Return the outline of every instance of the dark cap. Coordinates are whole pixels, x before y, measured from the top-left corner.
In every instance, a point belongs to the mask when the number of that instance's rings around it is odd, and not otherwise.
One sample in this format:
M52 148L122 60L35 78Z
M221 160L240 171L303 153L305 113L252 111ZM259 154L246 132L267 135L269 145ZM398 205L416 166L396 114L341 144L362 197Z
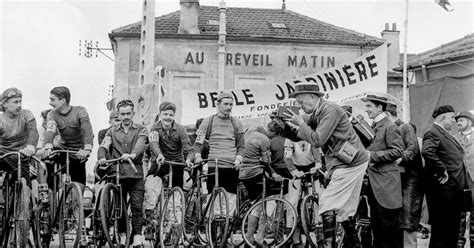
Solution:
M432 115L433 118L435 118L442 114L452 112L454 113L455 112L453 107L450 105L444 105L437 107L434 111Z
M229 98L233 99L233 97L231 93L226 92L222 92L218 95L217 100L218 101L220 101L225 98Z
M458 119L459 118L465 118L471 120L472 124L473 125L474 125L473 116L473 114L471 112L467 111L463 111L459 112L455 117L456 122Z
M270 121L267 125L267 127L268 131L272 132L279 133L282 131L282 127L275 121Z
M320 91L319 86L316 84L297 84L295 87L295 91L289 94L289 98L295 98L297 95L302 94L313 94L318 96L321 97L325 95L324 93Z
M386 111L390 112L393 113L391 112L397 113L397 105L393 104L388 104L386 108Z
M365 102L368 101L373 101L382 103L389 104L388 99L386 98L387 97L374 95L370 94L372 95L367 95L367 96L361 99L361 100Z

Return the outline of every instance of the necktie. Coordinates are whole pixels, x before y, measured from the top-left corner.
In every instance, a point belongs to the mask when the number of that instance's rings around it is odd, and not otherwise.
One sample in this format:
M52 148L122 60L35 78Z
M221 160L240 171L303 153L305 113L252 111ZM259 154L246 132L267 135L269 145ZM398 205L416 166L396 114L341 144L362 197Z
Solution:
M377 122L374 121L371 126L372 129L375 129Z

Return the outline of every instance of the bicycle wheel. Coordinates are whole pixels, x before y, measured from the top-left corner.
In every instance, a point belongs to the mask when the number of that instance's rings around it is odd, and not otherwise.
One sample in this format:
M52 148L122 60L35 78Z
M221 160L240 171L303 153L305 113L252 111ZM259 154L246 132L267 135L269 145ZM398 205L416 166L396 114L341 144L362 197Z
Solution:
M174 187L169 191L168 196L163 207L163 211L160 220L159 233L159 237L160 243L162 247L170 246L177 247L180 241L183 232L184 226L185 208L186 210L185 202L184 193L180 187Z
M203 246L207 246L208 242L206 235L206 230L205 226L202 221L202 207L204 204L199 200L198 196L197 189L191 189L193 190L186 195L185 223L183 231L183 235L185 243L185 246L196 247Z
M35 246L38 247L39 239L36 222L36 213L34 210L34 206L38 205L37 204L35 197L31 193L30 195L29 211L30 215L29 226L30 229L28 233L29 241L28 245L31 247Z
M228 236L227 243L228 244L234 247L238 247L240 246L245 242L243 237L242 228L242 221L245 215L245 214L251 206L252 205L250 200L246 200L246 201L242 203L239 209L238 215L234 216L235 217L231 219L230 224L229 232Z
M107 241L105 234L102 227L101 218L99 207L100 203L101 195L102 190L101 192L100 190L96 198L92 215L92 220L91 222L93 230L93 241L96 247L100 248L106 245Z
M27 190L29 192L26 185L26 181L22 178L22 182L15 182L15 192L13 201L14 209L13 215L10 220L13 226L10 230L10 242L8 243L11 245L6 247L17 247L24 248L28 245L29 222L29 206L30 196L27 197L22 194L24 194L23 190ZM26 206L27 209L25 213L24 206Z
M82 230L84 223L84 218L82 196L82 192L79 184L75 182L71 182L67 187L65 193L60 197L59 206L59 216L58 220L59 224L59 241L60 247L78 247L81 237Z
M118 189L115 185L111 183L107 183L102 190L99 208L102 227L106 238L108 243L109 243L110 247L114 247L120 243L120 235L125 233L125 247L129 247L130 235L130 227L128 223L128 217L126 205L122 198Z
M252 206L246 213L242 223L242 233L247 234L248 223L248 219L251 214L259 218L259 223L256 228L257 234L254 233L254 239L264 243L261 245L279 247L284 246L292 236L296 228L298 216L295 207L287 201L287 200L275 197L267 197L264 202L260 201ZM248 239L247 235L243 235L245 242L252 247L256 247L255 244ZM264 213L262 205L264 205L266 209L265 214Z
M12 213L13 205L13 195L11 190L9 178L9 175L5 175L4 182L2 188L3 199L3 203L1 211L1 243L0 245L3 247L8 247L9 237L11 226L11 221L10 223Z
M223 247L226 243L229 225L230 216L229 209L229 204L226 191L220 187L213 191L210 202L211 204L208 210L207 216L206 235L209 242L210 247Z
M300 208L300 212L302 228L304 233L306 237L306 243L310 245L310 246L314 248L322 245L323 237L322 226L322 222L319 216L319 202L317 197L313 195L306 195L301 203Z

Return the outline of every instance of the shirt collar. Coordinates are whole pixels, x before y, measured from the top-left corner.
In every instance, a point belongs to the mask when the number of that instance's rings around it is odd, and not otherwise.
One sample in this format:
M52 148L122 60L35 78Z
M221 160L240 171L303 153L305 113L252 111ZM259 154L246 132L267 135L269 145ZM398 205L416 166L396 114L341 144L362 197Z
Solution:
M378 115L378 116L374 118L374 122L377 123L381 121L381 120L387 116L383 111L382 113Z
M313 109L313 113L316 113L318 110L321 102L321 98L319 98L314 108Z
M447 130L440 124L436 122L434 122L434 124L440 127L445 131L447 132Z
M136 129L138 128L138 124L134 122L132 122L131 129ZM124 130L122 127L122 124L118 124L115 128L115 131L117 131L121 129Z

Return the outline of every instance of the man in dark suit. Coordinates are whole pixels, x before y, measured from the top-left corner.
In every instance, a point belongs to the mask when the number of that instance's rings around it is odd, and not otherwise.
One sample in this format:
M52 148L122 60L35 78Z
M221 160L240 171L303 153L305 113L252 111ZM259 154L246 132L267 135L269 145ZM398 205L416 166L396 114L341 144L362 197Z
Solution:
M370 119L374 120L372 127L375 133L375 138L373 142L367 149L370 155L370 162L367 170L369 179L368 199L370 207L371 221L374 239L373 243L376 248L394 247L399 248L403 247L403 234L400 228L399 218L402 206L402 200L401 179L399 169L396 161L403 156L403 145L400 131L394 123L388 119L384 112L388 103L387 98L375 95L369 95L362 99L365 103L366 111Z
M423 198L422 181L423 168L420 150L414 128L411 124L402 122L397 116L397 106L393 104L389 104L385 112L390 120L398 126L401 132L403 145L403 156L398 160L398 164L401 175L403 206L400 218L400 226L403 230L404 242L404 248L417 248L417 234L416 230L420 222Z
M425 160L425 166L427 189L426 194L428 206L430 222L432 228L431 233L432 233L429 248L456 248L460 228L461 213L463 209L463 189L467 188L467 174L463 160L464 158L464 152L462 147L448 131L450 131L454 122L454 110L452 106L444 105L436 108L433 113L434 123L425 133L423 139L422 154Z

